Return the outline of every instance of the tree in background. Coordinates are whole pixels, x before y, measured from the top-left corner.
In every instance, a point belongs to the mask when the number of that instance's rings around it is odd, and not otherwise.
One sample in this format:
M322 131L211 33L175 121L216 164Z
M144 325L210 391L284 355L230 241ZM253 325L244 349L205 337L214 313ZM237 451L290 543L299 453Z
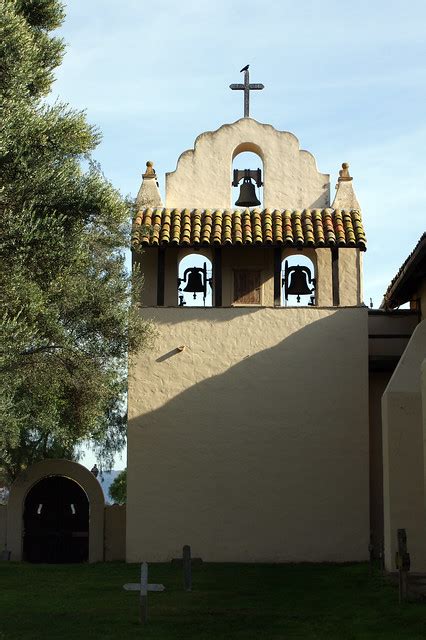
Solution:
M90 439L105 467L125 442L125 421L123 399L125 393L127 351L143 348L151 334L150 325L141 321L137 304L131 304L131 283L125 267L124 250L128 242L131 207L104 177L89 155L101 140L98 131L87 123L84 114L58 102L50 106L43 101L53 82L53 71L61 62L65 50L62 41L50 34L63 22L63 5L56 0L0 0L0 60L2 113L0 175L1 291L4 311L1 332L0 471L10 482L26 466L45 457L76 458L78 446ZM140 294L140 282L134 282L135 300ZM88 168L83 171L82 160Z
M127 469L124 469L118 474L112 483L109 489L109 495L113 502L117 504L125 504L127 497Z

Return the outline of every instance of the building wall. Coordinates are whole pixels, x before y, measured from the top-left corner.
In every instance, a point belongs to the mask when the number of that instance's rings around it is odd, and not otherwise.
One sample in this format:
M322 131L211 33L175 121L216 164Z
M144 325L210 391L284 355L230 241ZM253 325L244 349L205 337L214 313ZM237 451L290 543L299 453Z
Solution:
M383 514L383 473L382 396L397 364L408 343L413 332L418 323L418 314L407 310L392 311L374 310L369 310L368 321L369 345L369 417L370 439L370 521L372 540L376 557L384 541Z
M375 556L377 557L384 540L383 521L383 470L382 447L382 423L381 400L391 375L391 371L371 371L369 375L369 415L370 443L370 526Z
M125 560L126 520L126 506L114 504L105 506L105 528L104 551L104 557L105 561L121 561Z
M360 250L339 249L339 266L338 270L339 276L339 294L341 306L355 306L360 304L364 301L361 298L361 284L362 276L361 271L362 267L360 254Z
M424 392L422 388L422 366L426 352L426 322L422 321L417 327L386 389L382 399L383 431L384 516L385 560L387 570L395 570L395 554L397 547L397 528L406 528L408 546L413 571L426 571L426 518L425 495L425 458L426 414L422 396Z
M132 359L129 378L127 561L165 561L178 556L184 543L192 545L193 554L207 561L339 561L364 560L367 556L369 534L367 309L361 308L328 310L315 308L239 308L223 309L145 309L143 315L154 318L160 335L155 350Z

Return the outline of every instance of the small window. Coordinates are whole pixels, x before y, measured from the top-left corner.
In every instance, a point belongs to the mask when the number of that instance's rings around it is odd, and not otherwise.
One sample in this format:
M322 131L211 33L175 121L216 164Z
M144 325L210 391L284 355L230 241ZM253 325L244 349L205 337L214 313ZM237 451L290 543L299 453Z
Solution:
M234 270L234 303L244 305L261 305L261 272L253 270Z
M37 508L37 515L40 515L42 511L43 504L41 503L40 503Z
M70 504L71 512L74 516L76 513L75 505L72 503Z

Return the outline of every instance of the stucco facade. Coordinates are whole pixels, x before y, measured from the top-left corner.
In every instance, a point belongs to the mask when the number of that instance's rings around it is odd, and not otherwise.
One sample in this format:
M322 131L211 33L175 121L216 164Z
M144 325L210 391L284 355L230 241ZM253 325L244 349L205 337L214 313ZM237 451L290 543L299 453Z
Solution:
M384 514L384 536L386 568L395 571L395 554L397 546L397 529L402 528L406 529L413 571L426 572L425 444L426 438L425 383L424 372L426 353L426 321L423 320L417 327L398 365L387 386L382 399L383 444Z
M234 309L153 309L149 311L159 331L156 348L132 364L129 386L127 560L133 562L145 558L152 561L168 560L178 555L183 544L191 544L194 554L208 561L341 561L365 559L369 533L368 468L367 309L360 308L332 310L308 308L300 309Z
M163 203L150 162L137 198L138 210L134 223L132 241L134 257L144 276L143 315L154 322L159 333L155 348L147 354L132 354L129 373L127 561L166 561L179 555L183 544L190 544L194 554L208 561L282 562L291 561L348 561L366 559L369 539L368 313L362 299L362 252L365 248L365 237L347 164L342 165L337 192L339 209L330 208L330 175L318 172L313 154L299 149L298 138L247 117L197 137L193 148L179 156L176 171L166 174L166 197ZM262 162L263 210L230 211L233 160L243 151L254 151ZM212 308L178 307L179 262L194 251L211 262ZM283 292L283 262L295 255L310 260L315 292L309 306L299 306L295 298L286 305ZM256 271L256 295L240 303L234 273Z

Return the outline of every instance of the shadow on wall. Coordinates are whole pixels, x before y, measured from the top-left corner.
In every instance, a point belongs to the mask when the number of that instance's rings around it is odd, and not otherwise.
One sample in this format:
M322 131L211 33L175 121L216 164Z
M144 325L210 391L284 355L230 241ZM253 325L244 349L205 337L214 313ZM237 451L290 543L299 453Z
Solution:
M168 381L179 375L188 378L190 386L154 410L129 421L129 527L136 527L141 514L148 514L152 530L147 526L142 535L148 552L163 545L163 555L177 553L184 539L199 542L201 555L207 547L215 550L209 559L226 558L228 545L240 546L241 554L231 554L235 560L247 558L251 548L259 561L258 545L263 546L263 560L353 560L366 558L368 539L368 391L367 313L365 309L326 310L310 309L270 309L265 326L255 316L267 310L223 309L213 322L199 310L185 310L182 316L167 316L167 330L177 344L192 344L185 352L167 359L160 356L144 376L144 394L166 397ZM155 542L159 530L170 529L179 543L174 550L172 542ZM233 365L232 361L242 344L248 353ZM216 359L225 372L215 375L211 361ZM195 376L203 372L207 379L191 382L191 370ZM216 322L232 322L225 328ZM290 544L286 553L284 539ZM281 557L273 550L282 549ZM266 349L263 345L277 343Z

